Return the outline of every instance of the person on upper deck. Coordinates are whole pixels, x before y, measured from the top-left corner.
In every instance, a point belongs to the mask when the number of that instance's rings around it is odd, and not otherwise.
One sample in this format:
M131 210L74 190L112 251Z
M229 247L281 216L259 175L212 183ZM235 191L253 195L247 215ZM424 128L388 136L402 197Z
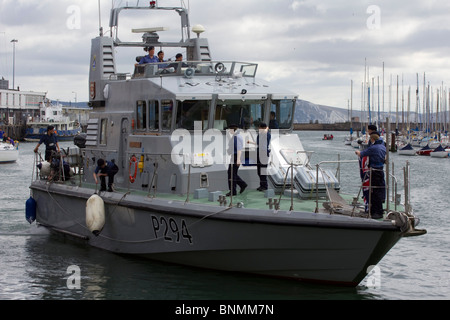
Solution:
M166 62L166 60L164 60L164 51L159 51L157 55L158 57L158 62L161 63L157 66L160 68L165 68L169 65L167 64L161 64L162 62Z
M146 48L146 51L149 53L140 60L139 64L156 63L160 62L157 56L155 56L155 50L154 46L149 46L151 47Z
M180 62L182 62L181 65L181 67L187 67L189 66L185 63L181 61L183 61L183 55L181 53L177 53L179 54L176 54L176 58L175 63L171 63L168 67L170 68L171 67L175 68L175 71L178 67Z

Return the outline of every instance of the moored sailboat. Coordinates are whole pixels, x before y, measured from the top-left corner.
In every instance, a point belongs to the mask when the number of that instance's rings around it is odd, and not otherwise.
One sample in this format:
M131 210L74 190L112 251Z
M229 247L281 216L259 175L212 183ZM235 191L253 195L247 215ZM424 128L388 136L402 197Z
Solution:
M408 143L408 144L398 149L398 154L401 155L412 156L416 155L416 150L414 149L410 143Z
M430 156L436 158L447 158L449 156L449 152L444 149L440 144L439 146L430 153Z

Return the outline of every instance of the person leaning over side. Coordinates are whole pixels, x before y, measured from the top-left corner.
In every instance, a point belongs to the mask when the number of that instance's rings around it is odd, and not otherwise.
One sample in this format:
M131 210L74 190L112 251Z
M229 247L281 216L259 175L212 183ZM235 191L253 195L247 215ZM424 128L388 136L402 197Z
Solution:
M54 126L48 126L47 131L47 133L42 137L37 145L34 150L35 153L37 153L39 148L41 144L45 144L46 147L45 152L45 160L48 162L52 161L51 160L51 156L53 151L60 151L59 145L57 139L57 138L54 132Z
M15 146L15 143L13 139L8 136L3 136L3 139L2 137L3 142L7 142L13 146Z
M371 206L369 209L372 219L379 219L383 218L383 203L386 199L385 184L385 178L383 170L386 156L386 148L383 141L380 138L380 132L373 132L370 137L372 145L363 151L354 151L360 157L369 157L369 164L370 170L365 174L371 174L370 181L371 181L370 188L370 198Z
M94 179L96 184L98 184L98 177L100 178L101 182L101 187L100 191L106 191L106 177L108 177L108 192L113 192L112 186L114 182L114 177L117 173L119 170L116 164L112 162L108 161L106 161L103 159L98 159L97 164L97 166L93 174Z

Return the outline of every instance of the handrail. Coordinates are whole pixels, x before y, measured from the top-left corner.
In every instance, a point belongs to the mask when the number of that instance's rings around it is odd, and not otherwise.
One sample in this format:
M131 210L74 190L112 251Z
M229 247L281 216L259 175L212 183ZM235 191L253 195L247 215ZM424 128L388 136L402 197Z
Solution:
M340 174L340 164L345 163L359 163L359 161L357 160L340 160L336 161L322 161L317 164L316 165L316 207L315 212L318 213L319 211L319 199L318 188L319 170L321 170L320 166L324 164L338 164L338 171ZM328 189L328 187L326 183L325 182L325 186L327 193L328 200L329 199L331 199ZM358 199L362 188L362 184L360 190L358 194ZM352 212L352 216L353 214L355 212ZM323 171L322 171L322 175L323 173Z
M257 63L236 61L169 61L165 62L159 62L136 65L131 78L135 79L144 78L154 78L172 76L180 76L184 75L187 69L192 69L193 73L189 76L207 76L232 77L255 78L258 65ZM110 80L114 80L110 76Z
M341 161L339 160L337 161L324 161L320 162L315 166L317 167L316 174L316 213L318 213L319 209L318 181L319 177L319 170L322 170L321 165L326 164L332 164L336 163L340 165L342 163L359 163L359 160L345 160ZM395 196L398 192L398 181L397 177L390 173L388 173L387 179L392 178L393 180ZM371 186L371 174L370 172L370 177L369 190L374 189L379 187L377 186ZM397 210L398 203L397 199L393 199L394 201L394 209ZM370 214L371 198L371 192L369 192L369 212ZM324 185L327 191L327 196L330 200L330 197L327 184ZM364 186L362 183L358 195L358 199ZM407 186L405 181L405 189L408 188L409 191L409 185ZM387 193L387 199L389 203L389 196ZM409 168L405 170L409 173ZM405 200L405 204L409 204ZM407 167L409 164L407 161ZM373 170L371 167L371 172ZM339 169L340 171L340 166Z

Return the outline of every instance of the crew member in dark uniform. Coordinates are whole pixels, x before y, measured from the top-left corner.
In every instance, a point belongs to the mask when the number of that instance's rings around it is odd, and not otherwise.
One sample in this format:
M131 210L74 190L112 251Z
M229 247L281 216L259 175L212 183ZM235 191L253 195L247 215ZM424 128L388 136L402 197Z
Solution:
M51 156L53 151L58 151L59 153L60 149L58 143L57 138L54 132L54 126L48 126L46 135L43 136L40 140L36 147L35 146L34 152L37 153L40 146L40 145L44 143L46 147L45 154L45 160L48 162L52 161L51 160Z
M98 159L96 168L93 175L95 181L97 185L98 183L98 177L100 177L101 183L101 187L100 191L106 191L106 175L108 178L108 192L113 192L112 185L114 183L114 179L115 173L116 175L119 170L119 169L115 163L108 161L103 160L105 159Z
M371 143L370 147L363 151L358 151L354 152L360 157L369 157L369 167L372 169L365 174L370 174L372 171L370 188L371 192L371 206L369 211L373 219L379 219L383 218L383 203L386 199L385 182L385 178L383 169L386 155L386 148L383 140L380 139L380 132L373 132L370 137L371 139Z
M267 169L269 161L270 147L271 139L271 135L268 129L269 129L266 123L261 123L259 126L259 133L257 137L257 143L256 141L257 149L257 173L259 177L260 181L260 186L256 189L259 191L264 191L268 189L267 174ZM255 143L248 141L248 143L256 144Z
M226 196L237 195L236 186L239 185L241 195L247 187L247 183L238 175L238 171L241 164L241 155L244 148L244 142L242 137L238 131L238 125L234 124L227 127L233 131L233 142L230 144L228 152L232 156L232 160L229 165L228 172L228 183L230 191Z

